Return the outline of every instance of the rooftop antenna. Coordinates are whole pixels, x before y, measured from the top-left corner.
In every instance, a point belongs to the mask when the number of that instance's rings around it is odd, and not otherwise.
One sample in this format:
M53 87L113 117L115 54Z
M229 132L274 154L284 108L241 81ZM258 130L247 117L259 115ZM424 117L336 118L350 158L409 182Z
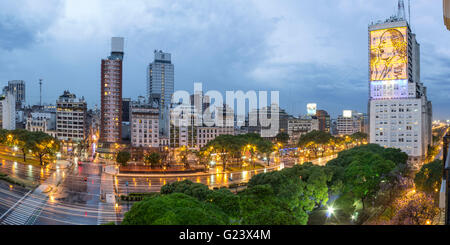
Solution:
M410 0L408 0L408 18L409 20L408 21L411 26L411 10L410 6L411 8L410 4Z
M400 19L406 20L405 12L404 1L405 0L399 0L398 3L398 10L397 17Z
M41 108L42 104L42 83L43 79L39 79L40 91L40 104L39 104Z

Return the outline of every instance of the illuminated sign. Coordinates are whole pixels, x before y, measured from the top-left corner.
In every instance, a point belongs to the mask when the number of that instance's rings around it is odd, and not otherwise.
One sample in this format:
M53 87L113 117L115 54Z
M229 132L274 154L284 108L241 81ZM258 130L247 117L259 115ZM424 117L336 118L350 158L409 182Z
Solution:
M315 116L317 111L317 104L313 103L309 103L308 105L307 103L307 114L311 116Z
M400 27L398 28L394 28L371 31L370 34L370 81L393 80L400 80L407 79L408 74L407 72L408 56L407 33L407 27Z
M351 118L352 116L352 111L350 110L344 110L343 113L343 117L346 118Z
M386 99L403 98L407 98L408 96L408 87L407 80L392 80L388 81L375 81L371 82L370 86L370 90L371 94L370 95L372 99Z

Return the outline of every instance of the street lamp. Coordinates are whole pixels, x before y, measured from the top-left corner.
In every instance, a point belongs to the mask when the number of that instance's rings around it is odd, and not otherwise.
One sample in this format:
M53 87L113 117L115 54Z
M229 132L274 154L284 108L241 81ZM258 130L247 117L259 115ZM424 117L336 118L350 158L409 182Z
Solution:
M329 218L334 214L335 210L335 208L330 206L329 208L328 206L327 213L327 218Z

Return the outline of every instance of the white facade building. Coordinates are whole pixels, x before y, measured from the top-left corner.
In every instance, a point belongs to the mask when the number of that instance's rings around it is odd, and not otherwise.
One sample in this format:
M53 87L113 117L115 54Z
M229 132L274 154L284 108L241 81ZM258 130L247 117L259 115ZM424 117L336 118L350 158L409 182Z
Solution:
M12 130L16 129L16 100L14 95L11 91L7 91L4 97L1 101L2 121L2 127L3 129Z
M56 115L55 113L45 112L31 112L27 118L25 126L26 130L33 132L43 132L48 134L54 137L57 137L56 124Z
M131 134L131 143L133 147L149 147L156 148L160 146L159 137L159 109L154 107L150 104L143 102L132 102L130 110Z
M64 91L64 94L60 96L56 103L57 110L56 115L56 122L57 138L64 141L79 142L85 140L87 137L87 104L83 98L77 100L75 95L70 93L69 91Z
M204 147L204 146L217 137L221 135L234 135L234 127L201 127L197 128L197 146L200 148Z
M403 16L394 16L384 22L379 22L369 26L369 55L370 59L369 66L369 88L370 92L369 101L370 142L386 147L398 148L409 155L409 162L414 164L419 163L425 158L432 135L431 131L432 111L431 103L427 98L427 91L420 79L420 46L416 40L415 34L411 32L410 26Z
M351 135L358 132L361 132L362 126L362 117L358 115L358 114L352 111L348 110L345 110L342 115L338 116L337 121L337 134L340 135Z

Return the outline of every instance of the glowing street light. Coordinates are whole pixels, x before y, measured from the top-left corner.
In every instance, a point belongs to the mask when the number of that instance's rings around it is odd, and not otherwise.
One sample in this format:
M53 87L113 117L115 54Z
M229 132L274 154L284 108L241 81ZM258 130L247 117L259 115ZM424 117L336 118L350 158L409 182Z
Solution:
M327 212L327 217L329 218L334 214L335 210L335 208L333 207L328 207Z

